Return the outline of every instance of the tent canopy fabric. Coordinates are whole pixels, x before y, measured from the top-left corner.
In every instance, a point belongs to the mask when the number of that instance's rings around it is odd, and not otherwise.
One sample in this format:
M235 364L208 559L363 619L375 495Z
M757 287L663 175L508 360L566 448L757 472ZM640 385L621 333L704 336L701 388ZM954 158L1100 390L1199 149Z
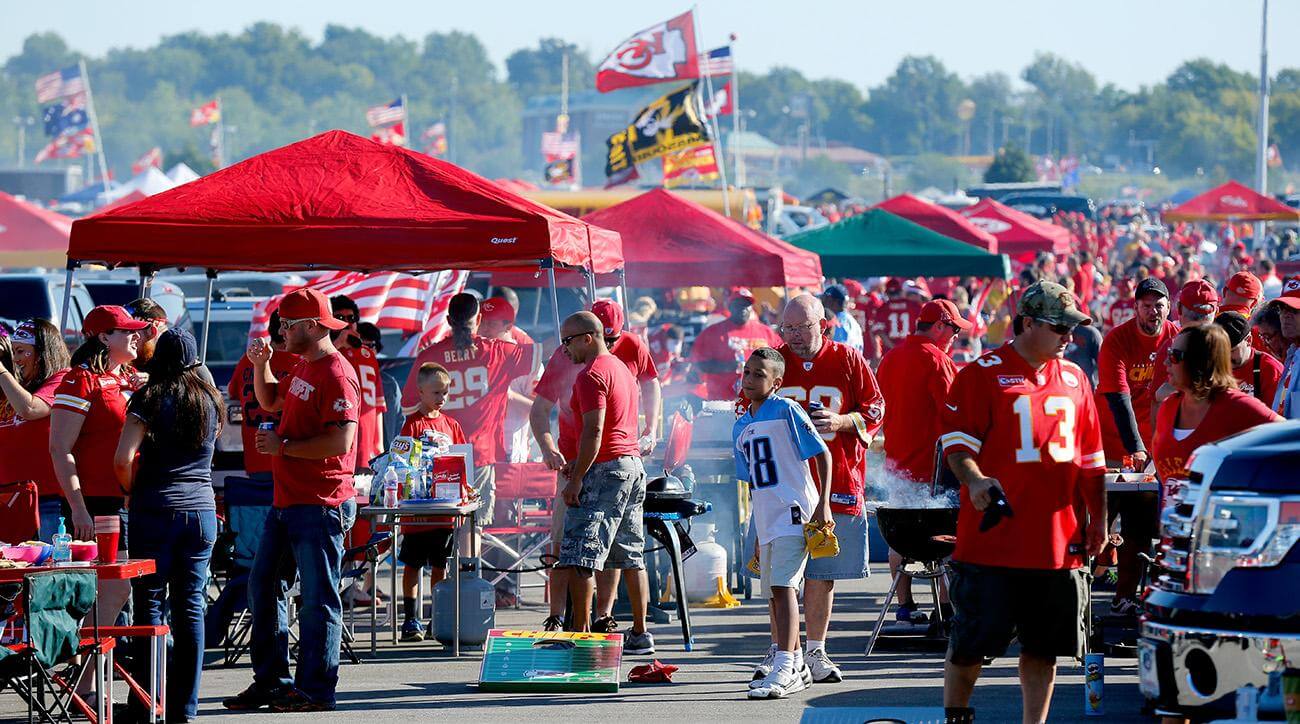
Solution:
M822 281L820 258L813 254L751 229L700 204L664 189L656 189L582 217L584 221L618 232L622 238L626 280L629 287L648 288L695 286L819 287ZM529 287L546 284L546 277L533 274L493 274L493 285ZM557 274L558 286L581 286L587 282L579 274ZM599 287L617 284L617 277L602 276L596 280Z
M1036 218L1028 214L1011 208L992 198L984 198L976 204L959 212L973 224L996 237L999 251L1018 261L1026 261L1042 250L1055 255L1069 254L1071 250L1071 235L1068 229Z
M908 194L902 194L879 203L876 207L882 209L951 238L976 246L992 253L1003 251L998 246L998 239L992 234L982 229L957 212L922 198Z
M73 219L20 200L0 191L0 267L61 267L65 265L69 238Z
M1236 181L1229 181L1186 201L1161 215L1164 221L1300 221L1300 211L1270 197L1263 195Z
M492 182L446 161L335 130L262 154L144 200L74 222L68 256L73 261L133 265L203 267L221 270L291 271L313 269L387 270L418 272L446 269L532 269L549 261L608 272L622 265L621 242L618 235L505 191Z
M1005 255L989 253L973 246L947 237L879 208L874 208L862 214L849 217L831 225L801 232L786 239L792 244L820 255L824 273L830 276L860 278L870 276L955 276L1008 277L1010 272L1009 261Z

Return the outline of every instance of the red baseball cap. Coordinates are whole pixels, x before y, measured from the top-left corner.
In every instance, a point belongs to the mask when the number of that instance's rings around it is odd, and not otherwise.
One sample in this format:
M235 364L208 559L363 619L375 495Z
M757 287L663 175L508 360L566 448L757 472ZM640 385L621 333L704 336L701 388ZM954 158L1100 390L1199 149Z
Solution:
M949 323L961 330L968 330L973 326L971 322L961 316L956 306L952 301L945 299L939 299L925 303L918 316L918 321L932 324L942 322Z
M595 302L590 310L601 322L603 326L603 333L605 337L613 337L621 334L624 324L624 313L622 307L615 301L611 299L600 299Z
M844 279L842 284L851 296L855 298L863 296L865 293L865 289L861 283L853 279Z
M902 292L903 284L901 279L897 277L890 277L885 285L886 292L891 293Z
M1272 301L1285 305L1294 310L1300 311L1300 276L1293 276L1288 278L1284 281L1282 295Z
M514 323L516 319L516 313L514 309L504 297L493 297L487 299L480 303L480 312L484 321L491 320L496 320L510 323Z
M148 321L134 319L124 307L117 305L102 305L94 308L84 317L82 331L85 336L93 336L103 333L110 333L119 329L133 331L137 331L151 325Z
M1239 296L1249 299L1258 299L1263 294L1261 281L1252 273L1248 271L1239 271L1231 277L1224 288Z
M319 290L312 288L301 288L285 295L278 309L281 319L286 320L314 319L326 329L335 330L344 329L348 324L334 317L331 308L329 301Z
M745 299L752 305L755 301L754 295L750 289L746 287L738 287L732 290L728 298L728 306L733 301L740 299Z
M1203 313L1210 313L1219 302L1219 295L1211 284L1203 279L1198 279L1187 282L1180 291L1179 302L1180 306Z

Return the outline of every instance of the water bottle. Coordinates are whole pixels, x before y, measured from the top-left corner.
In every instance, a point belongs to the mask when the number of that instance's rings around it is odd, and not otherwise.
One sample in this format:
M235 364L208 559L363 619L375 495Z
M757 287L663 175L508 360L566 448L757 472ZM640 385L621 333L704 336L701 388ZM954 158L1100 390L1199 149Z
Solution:
M52 561L57 564L71 561L71 552L70 545L73 537L67 533L64 518L60 516L58 529L52 538L53 544L53 548Z
M399 482L397 472L393 467L389 467L386 471L382 482L383 490L383 507L391 509L398 507L399 498L398 493Z

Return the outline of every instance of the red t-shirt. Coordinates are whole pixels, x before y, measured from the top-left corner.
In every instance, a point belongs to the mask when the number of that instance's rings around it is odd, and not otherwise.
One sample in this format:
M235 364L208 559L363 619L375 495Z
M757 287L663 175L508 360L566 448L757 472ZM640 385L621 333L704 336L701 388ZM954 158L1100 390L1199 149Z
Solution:
M83 364L68 371L56 391L52 408L74 412L85 417L81 430L72 450L83 496L121 498L125 495L115 475L113 461L124 424L127 402L133 390L124 378L112 373L96 374Z
M279 381L278 388L284 401L277 435L288 440L308 439L324 433L331 424L357 422L360 400L360 389L355 370L342 354L334 352L314 361L302 359L288 377ZM357 448L355 444L343 455L317 460L282 455L273 457L274 506L280 508L298 504L336 506L355 495L353 484Z
M379 413L387 411L380 374L379 363L373 351L364 347L341 350L342 355L353 365L356 372L360 389L361 403L358 418L357 443L357 465L364 467L374 457L383 452L382 436L379 424Z
M634 376L625 364L611 354L603 354L595 358L582 369L575 380L570 406L574 418L580 421L584 413L599 409L604 409L604 422L599 450L594 462L600 463L624 456L639 455L637 410L638 388Z
M49 450L49 417L31 421L18 417L10 405L0 402L0 452L0 483L34 480L37 484L38 496L62 496L62 490L55 475ZM69 370L65 369L53 373L33 395L49 404L53 403L58 388Z
M1168 370L1166 362L1174 337L1172 336L1163 340L1157 348L1153 366L1151 379L1148 383L1149 393L1152 397L1152 401L1154 404L1154 395L1169 379Z
M882 338L881 352L883 353L902 343L907 337L913 333L923 305L915 299L888 299L874 311L871 318L870 332L874 336Z
M871 436L879 430L885 411L885 402L874 375L862 355L846 345L824 339L821 347L812 360L803 360L785 345L778 348L786 363L782 387L777 394L800 403L807 410L809 400L817 400L830 412L840 414L860 413L863 427L822 435L832 455L831 507L834 512L856 515L861 512L864 492L867 447ZM813 467L814 480L821 484Z
M516 344L525 345L534 344L535 342L531 336L523 330L517 326L512 326L510 330L510 334L513 340Z
M568 460L576 458L581 424L579 418L575 417L570 403L576 380L584 368L567 357L562 348L557 348L553 353L535 389L537 397L553 402L556 406L558 415L559 435L557 446L563 456ZM623 362L632 373L638 383L648 382L658 377L658 371L645 343L636 335L623 333L610 350L610 354ZM639 404L639 388L636 405Z
M435 418L417 412L407 417L400 431L400 435L419 438L429 432L436 442L440 436L445 437L448 444L466 444L466 439L460 425L448 415L439 413ZM445 528L453 526L452 516L430 516L413 518L401 526L403 532L408 533L422 532L435 528Z
M1264 403L1238 390L1225 390L1212 397L1210 411L1189 436L1180 441L1173 437L1183 393L1177 392L1164 401L1159 408L1152 451L1157 473L1163 482L1171 478L1185 478L1188 473L1185 464L1197 448L1258 425L1283 419Z
M1086 309L1089 303L1091 302L1094 282L1094 269L1092 264L1081 264L1079 269L1073 276L1075 296L1078 298L1080 307Z
M1124 447L1108 405L1101 395L1108 393L1129 393L1143 443L1149 449L1152 435L1151 416L1154 391L1150 386L1157 364L1164 364L1156 359L1158 349L1177 334L1179 328L1171 322L1166 321L1159 334L1151 336L1141 333L1136 319L1132 319L1107 333L1098 356L1098 380L1096 406L1100 411L1104 448L1107 459L1118 460L1128 453Z
M267 422L279 425L280 413L267 412L261 408L256 398L252 364L245 354L236 365L228 389L229 397L241 405L243 417L241 432L245 470L248 474L270 472L272 468L272 457L259 452L256 448L256 433L260 424ZM287 379L300 359L299 355L283 351L274 351L270 361L272 375L277 380Z
M945 433L941 438L945 456L961 449L973 455L983 475L998 480L1014 513L984 533L978 530L983 514L973 507L966 488L962 486L955 560L976 564L1025 569L1074 569L1083 565L1083 518L1080 510L1080 484L1105 472L1097 410L1087 376L1077 365L1062 359L1051 359L1039 371L1032 368L1009 343L978 358L957 374L944 410Z
M1238 386L1241 392L1262 401L1265 406L1271 405L1283 373L1283 366L1276 358L1265 352L1253 351L1251 357L1241 366L1233 370L1233 376L1238 382ZM1259 359L1259 390L1256 389L1254 368L1255 364L1254 359Z
M954 361L927 337L915 333L884 356L877 373L877 380L884 395L885 405L889 413L883 421L884 449L887 462L897 474L919 483L929 483L933 480L936 443L942 433L941 412L957 370Z
M539 349L537 345L521 345L505 341L476 336L470 349L457 351L452 337L447 338L420 353L412 367L403 391L403 400L418 400L418 370L424 362L434 362L443 365L450 374L451 382L443 410L461 425L467 438L473 446L474 467L482 467L507 459L504 428L510 381L518 377L529 375L534 368Z
M753 350L765 347L775 348L782 344L782 339L768 326L755 318L742 325L737 325L729 319L722 320L702 330L694 341L690 358L692 362L722 362L735 364L735 371L726 373L711 373L699 372L699 377L705 385L708 400L735 400L739 390L740 371L744 362Z

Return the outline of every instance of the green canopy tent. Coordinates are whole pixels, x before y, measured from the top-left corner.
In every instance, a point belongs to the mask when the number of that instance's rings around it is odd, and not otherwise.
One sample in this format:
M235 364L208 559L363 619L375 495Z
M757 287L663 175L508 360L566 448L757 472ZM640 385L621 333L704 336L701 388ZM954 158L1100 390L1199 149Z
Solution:
M821 255L823 273L828 277L917 276L937 277L948 276L1010 277L1009 258L1003 254L991 254L977 247L940 234L882 209L876 208L833 224L801 232L785 239L792 245Z

